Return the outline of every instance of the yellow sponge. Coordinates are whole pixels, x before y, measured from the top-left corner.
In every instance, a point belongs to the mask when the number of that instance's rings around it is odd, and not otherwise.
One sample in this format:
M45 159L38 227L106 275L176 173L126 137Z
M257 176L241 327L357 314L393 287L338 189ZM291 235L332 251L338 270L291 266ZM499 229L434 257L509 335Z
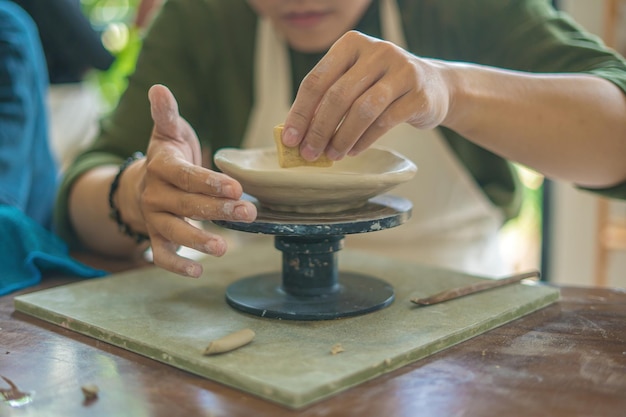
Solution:
M308 161L301 157L299 150L299 147L288 147L283 144L282 139L283 124L276 125L273 130L275 143L276 143L278 159L280 167L285 168L301 166L329 167L333 165L333 161L329 159L323 154L317 159L314 161Z

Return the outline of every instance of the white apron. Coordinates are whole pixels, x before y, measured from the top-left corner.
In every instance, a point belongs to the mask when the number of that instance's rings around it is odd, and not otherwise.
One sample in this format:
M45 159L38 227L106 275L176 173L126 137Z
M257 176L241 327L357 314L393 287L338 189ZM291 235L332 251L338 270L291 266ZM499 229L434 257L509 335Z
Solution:
M442 136L435 130L418 130L406 123L394 128L375 143L393 148L416 163L418 171L414 179L394 189L390 193L410 199L414 205L410 221L396 228L370 233L346 236L345 247L368 251L386 256L488 276L501 276L511 271L502 264L498 242L498 230L502 221L502 215L488 200L464 167L453 154ZM254 75L255 99L243 144L245 148L274 146L272 128L277 124L284 122L292 101L292 84L288 48L285 42L274 30L269 20L262 18L258 25L255 52L255 71ZM399 12L395 0L381 0L381 25L383 38L406 49L406 42L402 30Z
M51 146L61 171L65 171L74 158L94 140L98 131L99 119L104 111L102 99L96 88L87 82L63 84L53 84L49 86L47 101L49 116Z

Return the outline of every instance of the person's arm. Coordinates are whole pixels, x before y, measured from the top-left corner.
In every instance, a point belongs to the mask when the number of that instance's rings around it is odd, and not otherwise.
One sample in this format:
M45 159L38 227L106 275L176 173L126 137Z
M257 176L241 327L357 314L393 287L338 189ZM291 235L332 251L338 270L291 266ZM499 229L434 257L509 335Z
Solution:
M99 254L124 258L140 256L145 250L146 245L137 245L134 240L120 232L115 222L109 216L108 196L110 187L121 163L135 152L140 151L146 154L153 126L148 95L149 86L158 83L165 83L175 94L181 105L186 106L185 116L187 120L196 120L195 114L202 108L193 94L193 79L189 77L188 66L195 63L188 59L189 34L177 23L186 20L188 13L197 12L180 7L182 1L170 5L170 12L165 14L152 27L143 42L142 50L134 72L115 110L102 121L101 130L93 144L74 161L65 174L57 201L55 224L60 235L76 250L83 249L94 251ZM137 167L144 162L140 161L125 169L115 198L123 220L131 225L136 232L146 233L145 224L136 225L132 218L135 207L126 208L124 197L131 187L126 187L127 183L139 185L135 180ZM193 123L197 133L200 125ZM207 54L211 53L210 45L207 45ZM194 25L190 23L189 28L193 29Z
M134 231L149 236L155 264L173 272L192 277L199 277L203 271L199 263L177 255L176 250L181 245L215 256L222 256L227 248L225 240L220 236L189 224L185 219L206 220L230 220L246 222L253 221L256 216L256 208L251 202L241 200L242 188L238 182L227 176L202 167L201 162L202 156L198 140L191 126L179 115L177 103L169 90L163 86L153 86L149 93L154 128L146 157L130 165L122 174L114 200L116 205L122 212L122 220ZM133 239L120 233L111 221L94 223L94 219L106 219L109 210L108 196L112 181L117 173L116 167L102 166L86 173L75 182L70 197L70 216L80 239L93 250L108 255L128 257L132 253L137 254L141 249Z
M69 215L78 238L85 248L103 255L122 258L137 258L147 249L147 244L137 245L136 241L121 233L113 220L109 218L110 209L108 201L108 194L113 180L119 169L118 165L104 165L92 169L88 171L75 181L69 196L68 207ZM126 180L132 176L133 166L129 166L124 174ZM114 201L119 201L119 195ZM138 233L143 231L137 229ZM117 193L121 193L121 188Z
M526 164L548 175L590 187L609 187L625 180L626 176L620 159L624 152L626 68L624 61L540 0L507 2L484 0L479 9L459 1L438 5L444 16L455 15L457 20L436 22L431 35L438 40L430 45L423 40L422 24L408 27L409 40L440 60L423 59L390 44L350 32L332 47L329 53L304 81L287 119L283 139L288 146L300 145L303 156L313 160L323 150L334 159L342 158L355 146L353 154L370 145L384 132L399 123L408 122L418 128L430 128L440 125L449 127L478 144L500 155ZM454 63L458 60L483 64ZM499 69L512 67L518 71ZM333 66L325 65L334 59Z
M218 78L216 71L223 71L224 60L218 60L222 43L209 41L219 38L214 32L222 29L218 21L223 10L242 10L248 13L248 20L254 16L244 3L167 1L146 35L134 74L130 77L128 86L113 114L103 121L100 135L87 151L78 157L66 173L58 198L55 222L65 239L71 242L73 248L88 248L100 254L127 257L137 256L145 249L119 231L115 221L109 217L108 195L121 163L136 151L143 151L147 157L130 165L121 176L114 200L122 219L132 230L149 236L155 264L173 272L189 276L198 276L202 269L198 262L178 256L176 251L179 246L187 246L209 254L220 255L226 250L225 240L191 224L185 219L205 220L234 219L238 221L252 221L257 214L254 205L240 199L241 185L225 175L211 170L201 162L202 154L239 135L219 128L225 124L217 105L240 109L241 100L229 101L231 88L221 95L212 88ZM236 36L242 34L242 29L229 25ZM244 39L253 36L251 30ZM198 138L202 138L202 153ZM237 20L244 17L237 12Z
M462 64L446 64L451 79L447 84L450 88L450 105L443 124L478 144L506 158L520 162L550 177L561 179L590 188L604 188L626 181L626 165L623 160L626 153L626 96L617 86L606 80L594 76L569 74L556 75L530 74Z
M547 175L589 187L607 187L626 180L626 165L623 160L626 150L626 99L622 91L608 81L590 75L522 73L474 65L429 60L412 56L394 45L351 32L335 44L324 60L335 60L333 71L323 70L324 61L303 82L286 123L284 139L287 145L300 145L303 157L313 161L324 151L333 160L360 153L393 126L406 121L417 128L431 128L442 125L450 128L499 155L525 164ZM364 84L351 83L353 79L361 80Z

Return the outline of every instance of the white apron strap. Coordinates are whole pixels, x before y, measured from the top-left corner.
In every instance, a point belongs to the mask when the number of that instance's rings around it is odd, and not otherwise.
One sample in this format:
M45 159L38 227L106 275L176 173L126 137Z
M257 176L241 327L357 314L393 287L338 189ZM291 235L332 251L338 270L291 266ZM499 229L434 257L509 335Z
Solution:
M273 127L278 124L284 122L286 116L291 105L292 90L291 67L288 54L284 39L275 31L269 19L261 18L258 23L254 61L254 102L242 146L246 148L273 146Z

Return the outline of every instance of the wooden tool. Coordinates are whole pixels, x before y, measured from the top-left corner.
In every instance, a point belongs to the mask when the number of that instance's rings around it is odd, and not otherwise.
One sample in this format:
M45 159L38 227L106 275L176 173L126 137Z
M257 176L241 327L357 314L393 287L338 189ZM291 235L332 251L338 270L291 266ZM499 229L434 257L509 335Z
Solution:
M531 271L513 275L509 277L501 279L487 280L486 281L455 288L441 292L429 297L423 298L411 298L411 302L421 306L426 306L439 303L483 291L520 282L525 279L536 277L536 279L540 277L540 271Z

